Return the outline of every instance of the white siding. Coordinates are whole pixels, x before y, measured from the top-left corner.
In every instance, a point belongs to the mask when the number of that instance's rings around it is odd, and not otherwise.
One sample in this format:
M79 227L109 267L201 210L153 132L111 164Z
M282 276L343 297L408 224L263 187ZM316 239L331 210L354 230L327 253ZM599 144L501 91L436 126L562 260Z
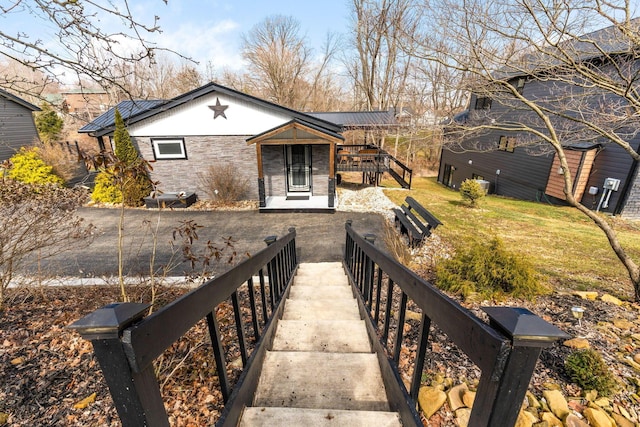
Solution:
M291 116L279 114L255 104L235 98L231 98L215 92L209 94L130 126L129 131L132 136L192 136L215 135L223 136L238 135L256 135L276 127L292 120ZM208 107L216 105L216 99L220 99L220 104L229 106L224 112L226 119L219 115L214 121L214 111Z

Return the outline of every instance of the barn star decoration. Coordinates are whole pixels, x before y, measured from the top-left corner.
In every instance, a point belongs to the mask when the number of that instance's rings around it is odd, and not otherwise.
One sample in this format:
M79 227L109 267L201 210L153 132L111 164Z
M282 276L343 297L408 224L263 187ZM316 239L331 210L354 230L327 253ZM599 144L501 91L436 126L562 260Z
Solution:
M216 98L216 105L212 106L209 106L210 109L214 111L214 121L217 117L221 116L226 119L225 110L230 106L226 105L221 105L219 98Z

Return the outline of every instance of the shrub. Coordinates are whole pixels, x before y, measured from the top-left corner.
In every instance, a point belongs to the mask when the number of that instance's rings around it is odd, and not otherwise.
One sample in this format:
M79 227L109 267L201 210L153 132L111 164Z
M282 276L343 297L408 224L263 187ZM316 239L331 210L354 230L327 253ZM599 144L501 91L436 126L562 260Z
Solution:
M250 188L248 179L238 173L236 168L232 165L228 164L220 164L216 165L212 165L204 172L199 175L200 183L208 197L213 200L225 204L240 200L245 197Z
M486 298L499 298L505 295L510 295L515 297L532 298L547 291L539 282L533 265L519 254L509 252L499 238L496 237L487 242L470 242L457 250L455 256L450 259L440 261L436 267L436 285L442 289L467 298L474 294L478 294Z
M460 193L463 200L468 201L471 207L475 207L478 200L485 196L485 192L483 188L477 180L470 179L466 179L461 183L460 188Z
M94 182L95 186L91 195L91 199L96 202L109 203L122 203L122 194L118 187L114 182L114 177L113 173L107 170L103 170L96 175Z
M53 171L53 167L45 163L40 156L38 149L34 147L29 149L22 147L18 153L11 157L10 161L12 165L8 173L9 177L18 181L28 184L53 184L60 185L64 184L64 180L58 176Z
M150 194L153 189L153 184L149 177L147 169L148 164L140 157L132 142L121 115L116 108L115 115L115 127L114 134L115 156L103 159L103 168L96 178L96 185L92 194L92 199L99 202L116 203L123 202L124 206L142 206L144 197Z
M592 348L587 349L577 350L568 356L565 362L565 368L568 376L585 391L592 390L596 390L600 396L608 396L614 392L617 387L617 384L613 375L599 353Z
M41 140L46 143L50 143L58 139L63 128L64 124L63 120L52 107L49 103L43 102L41 105L41 112L37 113L35 119L35 123Z
M78 160L77 154L73 154L62 145L57 143L46 144L46 143L38 147L40 159L41 157L44 162L52 167L54 173L62 178L67 182L71 181L74 178L82 175L86 173L86 170L82 162Z

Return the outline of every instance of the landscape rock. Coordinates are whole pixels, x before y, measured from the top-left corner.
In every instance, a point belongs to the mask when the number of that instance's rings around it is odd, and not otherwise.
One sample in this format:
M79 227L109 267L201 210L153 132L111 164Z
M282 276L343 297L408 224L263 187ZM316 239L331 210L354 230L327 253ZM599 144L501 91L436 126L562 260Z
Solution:
M619 299L609 294L603 294L601 298L602 301L614 304L615 305L620 306L624 303Z
M531 427L538 421L540 421L530 412L525 410L521 410L518 417L516 422L515 427Z
M589 427L589 424L582 419L578 416L574 414L570 414L566 417L564 425L567 427Z
M633 357L634 362L635 362L639 364L640 364L640 353L636 353Z
M465 391L462 396L462 400L465 406L469 408L472 408L476 395L476 392L472 391Z
M593 427L616 427L615 423L610 419L606 413L602 410L594 408L588 408L584 410L583 414L589 422L589 425Z
M634 327L633 323L625 319L614 319L612 322L614 326L620 329L626 330L630 330Z
M587 340L583 338L574 338L563 342L563 345L570 348L577 349L585 349L590 348L590 344L589 344L588 340Z
M564 427L562 421L556 417L553 413L549 412L542 412L540 416L541 420L547 422L549 427Z
M623 415L615 413L612 413L611 415L615 422L618 427L635 427L635 424L631 421L624 417Z
M440 389L436 387L421 387L419 391L418 398L418 402L420 407L424 414L426 419L428 419L436 412L440 409L445 402L447 398L447 394Z
M406 320L410 320L421 321L422 317L422 314L414 311L408 310L406 310L405 317Z
M468 386L464 383L461 384L450 389L447 393L447 400L451 410L455 411L460 408L466 406L462 399L463 394L468 391Z
M547 402L550 408L554 415L560 419L564 419L570 412L567 401L561 392L557 390L543 390L543 396Z
M597 296L598 296L598 292L588 291L574 291L573 294L587 300L596 300Z
M471 409L469 408L460 408L455 411L457 426L462 427L466 427L468 426L471 413Z
M527 391L525 397L527 401L528 407L536 408L540 408L542 406L541 405L537 398L529 391Z

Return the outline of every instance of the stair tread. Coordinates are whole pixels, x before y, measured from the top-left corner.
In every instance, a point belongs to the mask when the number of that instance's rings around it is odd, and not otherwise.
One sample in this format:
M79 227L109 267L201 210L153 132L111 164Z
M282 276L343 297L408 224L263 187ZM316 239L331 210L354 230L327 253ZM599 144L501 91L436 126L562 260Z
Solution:
M289 297L291 299L305 300L312 301L319 299L337 299L341 298L354 299L354 297L351 288L340 286L323 286L319 287L313 286L292 286L290 290Z
M389 406L377 356L372 353L334 353L312 352L267 351L261 375L254 399L254 406L282 406L302 408L320 408L389 411Z
M351 427L367 427L371 426L384 427L397 427L402 425L398 413L382 411L354 411L326 409L293 408L275 407L249 407L244 410L239 427L270 427L278 425L330 427L338 426Z
M279 321L273 344L273 351L306 351L367 353L372 352L364 320L337 320L333 319L325 320L285 320Z
M360 320L360 315L356 300L352 298L348 299L340 298L342 299L324 299L311 301L307 300L293 299L286 300L282 317L283 320L309 320L313 319L322 320Z

